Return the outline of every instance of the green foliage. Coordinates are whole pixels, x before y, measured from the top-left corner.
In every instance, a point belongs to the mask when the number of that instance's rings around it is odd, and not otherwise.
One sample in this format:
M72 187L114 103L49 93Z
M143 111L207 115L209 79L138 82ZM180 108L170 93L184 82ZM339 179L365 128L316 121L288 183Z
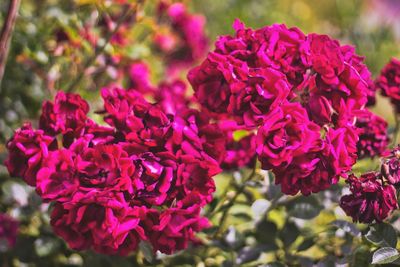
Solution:
M369 230L365 236L366 239L375 245L381 247L385 247L383 246L389 247L396 248L397 242L397 234L394 228L390 224L384 223L380 223L378 224L370 225Z
M395 249L391 247L383 247L374 252L372 259L372 264L385 264L390 263L398 259L400 256L399 252Z

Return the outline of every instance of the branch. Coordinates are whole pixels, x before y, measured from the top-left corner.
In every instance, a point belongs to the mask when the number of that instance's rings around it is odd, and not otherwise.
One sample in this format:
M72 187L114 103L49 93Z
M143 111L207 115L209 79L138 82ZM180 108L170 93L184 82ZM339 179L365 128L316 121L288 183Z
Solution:
M1 84L3 77L7 60L12 33L15 23L17 16L18 11L20 4L20 0L11 0L5 20L4 24L1 31L0 38L0 87L1 89Z

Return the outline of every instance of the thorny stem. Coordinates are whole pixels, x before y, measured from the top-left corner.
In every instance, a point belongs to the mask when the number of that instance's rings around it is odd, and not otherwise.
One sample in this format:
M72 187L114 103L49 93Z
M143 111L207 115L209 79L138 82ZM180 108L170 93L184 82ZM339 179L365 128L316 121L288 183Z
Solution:
M95 54L86 61L84 65L83 69L78 75L75 80L72 81L67 88L66 91L70 93L75 91L77 86L85 75L86 71L96 60L104 51L106 47L110 42L112 38L117 32L122 24L129 15L133 12L133 16L137 17L136 16L139 6L142 1L138 1L134 8L128 7L119 19L114 29L106 35L104 44L101 46L96 48L95 50Z
M239 195L243 193L247 185L247 183L253 179L256 173L256 165L255 165L251 173L242 183L239 188L235 191L234 195L230 198L229 199L227 203L223 205L219 208L215 210L212 214L213 215L217 213L221 210L224 209L220 219L219 221L218 228L214 235L214 237L220 235L223 229L223 226L228 215L230 209L234 204Z
M0 38L0 88L1 90L1 85L4 73L8 55L9 51L10 42L12 35L13 30L17 16L18 11L20 4L21 0L11 0L9 6L7 14L1 31Z

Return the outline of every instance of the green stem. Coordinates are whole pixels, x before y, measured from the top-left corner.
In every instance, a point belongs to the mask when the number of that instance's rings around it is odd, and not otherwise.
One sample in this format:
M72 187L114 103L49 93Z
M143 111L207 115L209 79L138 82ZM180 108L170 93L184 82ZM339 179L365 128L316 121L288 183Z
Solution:
M139 5L139 3L138 2L133 10L131 7L127 8L123 14L119 19L113 31L109 32L106 37L105 40L104 44L101 46L96 48L95 51L94 55L87 60L84 65L83 69L78 75L69 85L66 90L66 91L70 93L75 91L77 86L85 75L86 71L96 60L104 51L107 45L108 45L112 38L117 32L122 24L133 11L133 15L136 16Z

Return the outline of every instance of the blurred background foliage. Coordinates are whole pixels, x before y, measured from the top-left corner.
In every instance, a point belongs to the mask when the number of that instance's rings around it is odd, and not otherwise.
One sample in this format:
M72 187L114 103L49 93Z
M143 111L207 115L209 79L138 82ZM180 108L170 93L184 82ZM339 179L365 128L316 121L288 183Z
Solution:
M20 221L20 233L15 248L0 249L0 266L141 266L290 266L369 266L373 252L382 247L397 247L397 236L400 229L399 214L394 214L388 223L369 227L350 223L337 204L343 190L341 183L324 192L308 197L297 196L293 197L282 196L279 188L272 183L272 177L266 172L259 172L257 181L248 183L245 189L241 188L250 170L232 173L224 173L216 177L217 189L214 200L205 211L215 226L200 235L205 242L204 246L189 249L172 256L152 255L146 246L142 246L139 252L127 258L108 257L92 253L70 251L62 240L54 236L49 225L48 205L42 204L34 192L18 179L9 177L4 166L0 165L1 194L0 211L8 213ZM112 65L104 64L111 58L123 55L124 60L144 60L150 65L154 82L167 79L162 56L156 53L150 37L154 32L158 31L154 0L146 1L137 16L138 23L128 31L129 45L123 48L111 44L105 47L105 57L96 58L91 67L84 64L96 54L90 39L82 29L96 25L101 14L114 12L115 6L111 1L76 0L72 1L50 0L23 0L19 11L5 73L0 90L0 163L5 160L5 143L22 121L29 120L35 123L43 100L52 98L56 90L66 90L83 71L85 76L76 85L77 90L95 107L100 106L99 89L118 78ZM211 46L218 35L232 34L232 21L239 17L247 26L258 27L275 23L281 23L298 27L307 33L312 32L325 33L346 43L355 45L358 54L366 56L366 63L375 77L391 57L400 57L400 3L394 0L194 0L185 2L193 12L203 14L207 19L206 28ZM390 105L380 98L375 110L393 124ZM377 165L377 161L365 160L359 162L354 171L363 172ZM0 1L0 25L4 23L9 1ZM105 41L100 28L93 28L98 35L100 44ZM67 45L63 43L65 31L73 41ZM222 207L221 212L215 213L216 207ZM235 199L235 205L229 205L231 199ZM236 196L239 189L244 193ZM180 76L185 77L186 73L182 72Z

